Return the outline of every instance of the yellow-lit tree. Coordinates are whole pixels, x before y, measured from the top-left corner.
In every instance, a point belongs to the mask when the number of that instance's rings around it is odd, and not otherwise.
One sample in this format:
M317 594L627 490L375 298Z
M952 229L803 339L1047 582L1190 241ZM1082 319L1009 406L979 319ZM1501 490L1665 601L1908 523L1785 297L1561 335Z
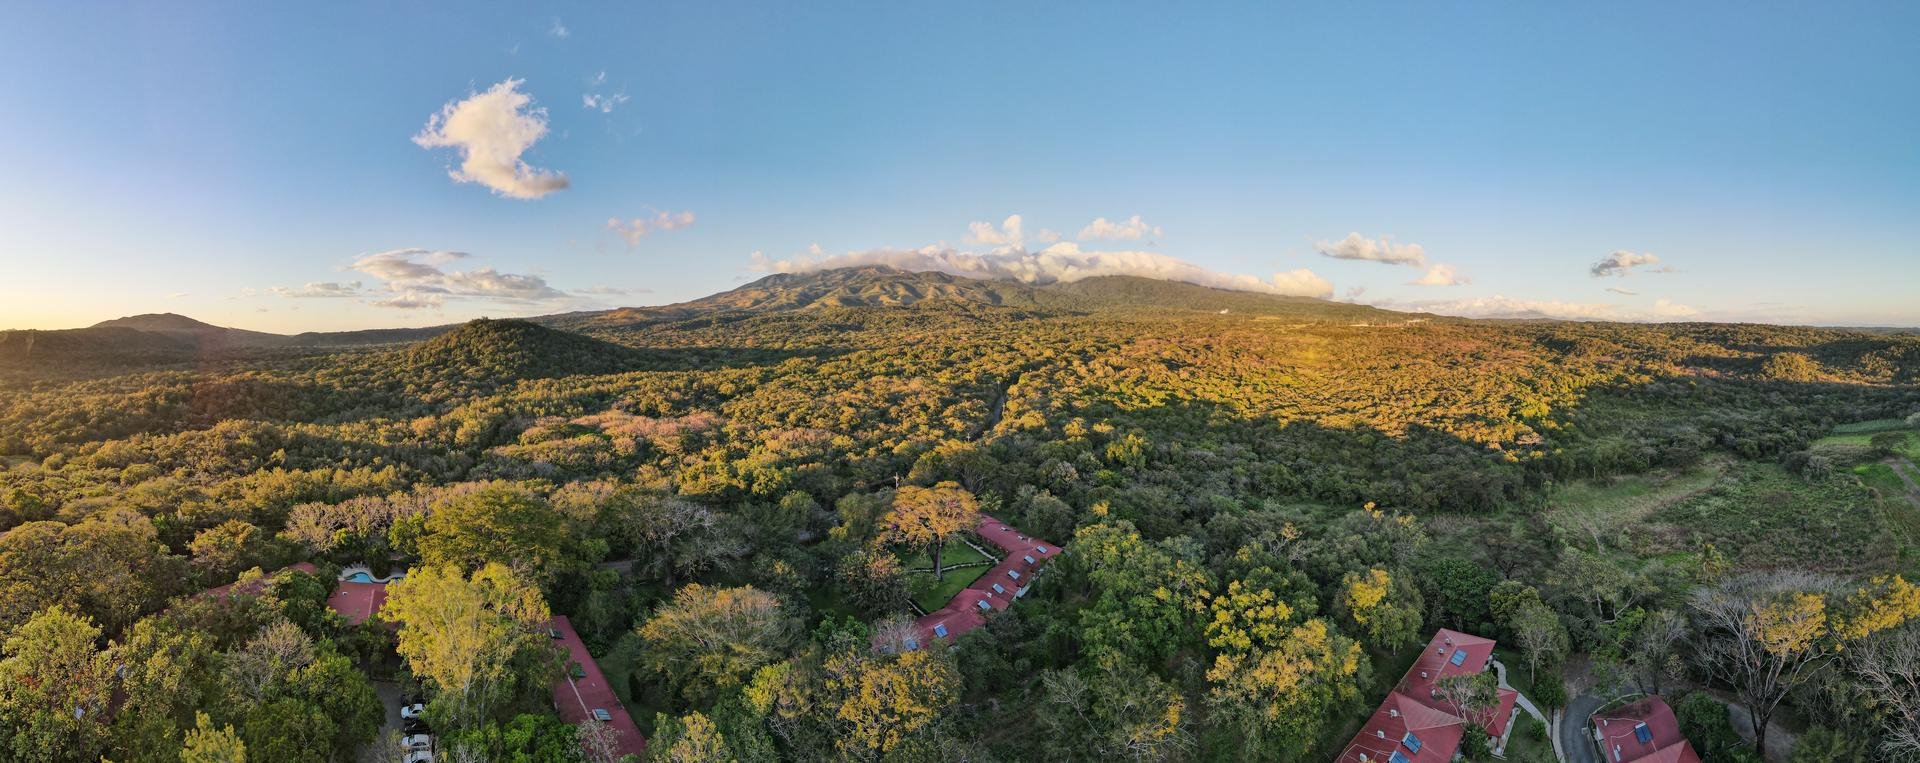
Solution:
M882 519L886 536L893 541L913 546L923 546L929 549L936 579L943 579L942 552L947 541L964 530L974 527L979 522L979 506L976 497L953 481L944 481L931 487L905 486L897 491L890 509Z

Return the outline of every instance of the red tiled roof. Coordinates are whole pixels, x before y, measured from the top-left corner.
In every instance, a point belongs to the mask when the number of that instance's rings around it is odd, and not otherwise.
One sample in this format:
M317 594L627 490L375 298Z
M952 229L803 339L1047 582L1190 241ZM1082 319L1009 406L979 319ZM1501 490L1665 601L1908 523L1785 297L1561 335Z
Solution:
M1594 715L1592 722L1602 741L1603 752L1608 760L1620 763L1697 763L1701 760L1680 732L1676 718L1670 707L1658 696L1650 696L1618 708ZM1635 728L1644 723L1651 741L1640 742Z
M956 595L946 606L915 620L924 643L940 638L935 627L945 625L945 638L950 640L985 624L985 612L1006 610L1020 591L1031 582L1032 573L1060 554L1060 548L1047 541L1025 536L995 517L983 513L975 529L980 536L1000 547L1006 554L1005 558ZM985 602L989 609L981 609L980 602ZM993 590L996 583L1002 590Z
M329 597L327 603L328 607L342 615L350 625L358 625L368 620L381 609L386 599L386 584L361 582L341 581Z
M1455 705L1435 696L1435 684L1444 677L1485 673L1496 641L1448 629L1437 631L1410 668L1343 752L1336 759L1336 763L1386 763L1397 749L1410 763L1440 763L1450 760L1458 748L1468 720L1460 716ZM1472 715L1471 720L1496 738L1503 734L1510 720L1518 695L1513 689L1498 689L1496 706ZM1422 745L1417 753L1401 742L1403 734L1412 730ZM1461 653L1460 664L1453 664L1455 653Z
M645 739L611 688L599 667L572 627L567 616L556 616L552 619L552 627L563 635L559 642L567 649L571 661L581 666L584 677L575 680L569 672L553 685L554 705L560 717L566 722L577 725L590 719L594 709L606 710L611 718L606 723L615 733L615 750L618 755L642 755L645 748Z

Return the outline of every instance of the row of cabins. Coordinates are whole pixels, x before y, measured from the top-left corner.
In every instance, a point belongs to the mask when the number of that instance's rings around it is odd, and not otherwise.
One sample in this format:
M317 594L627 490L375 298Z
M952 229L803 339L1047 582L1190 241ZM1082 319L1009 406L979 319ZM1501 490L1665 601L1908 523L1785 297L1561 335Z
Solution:
M995 517L983 514L974 529L980 537L1001 549L1004 558L938 610L931 612L915 621L915 636L907 638L901 646L909 650L938 641L951 642L967 632L984 625L989 614L1009 608L1015 600L1025 595L1035 574L1061 550L1047 541L1026 536Z
M1338 757L1335 763L1447 763L1455 758L1470 722L1496 740L1503 739L1517 716L1518 691L1505 687L1498 688L1493 705L1473 712L1460 708L1444 697L1437 687L1442 678L1483 673L1491 667L1496 641L1448 629L1437 631L1414 663ZM1652 696L1593 715L1592 733L1606 761L1613 763L1700 763L1700 758L1682 736L1674 713L1658 696Z

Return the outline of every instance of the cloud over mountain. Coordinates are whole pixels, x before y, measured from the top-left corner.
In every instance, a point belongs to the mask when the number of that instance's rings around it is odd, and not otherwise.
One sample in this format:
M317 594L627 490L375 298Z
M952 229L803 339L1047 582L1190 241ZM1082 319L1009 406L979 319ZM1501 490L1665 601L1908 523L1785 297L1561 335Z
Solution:
M973 278L1006 280L1036 285L1059 282L1071 282L1093 277L1123 275L1184 282L1205 286L1281 295L1326 298L1333 293L1332 283L1307 269L1275 273L1270 280L1248 275L1219 273L1168 255L1141 251L1085 251L1073 242L1059 242L1035 253L1010 243L985 254L938 246L915 249L874 249L827 256L809 255L775 261L757 252L751 267L762 272L799 272L870 265L886 265L910 271L935 271ZM986 243L1018 241L1019 221L1016 214L999 228L978 222L971 238Z
M388 251L364 255L356 259L348 268L380 280L392 296L372 302L374 306L407 309L439 307L449 298L515 303L539 303L566 300L570 295L551 286L540 276L500 272L489 266L464 271L448 269L444 266L469 257L465 252L437 251L414 248Z
M1080 240L1139 240L1151 236L1156 238L1163 235L1163 230L1158 226L1152 226L1145 223L1140 215L1133 215L1129 219L1118 222L1109 221L1106 217L1098 217L1080 231L1076 237Z
M1458 286L1470 283L1470 279L1459 276L1454 266L1443 264L1435 264L1419 278L1412 282L1413 285L1430 286Z
M480 183L501 195L518 199L536 199L569 186L566 174L530 166L521 156L548 133L547 114L544 108L531 108L531 96L517 90L524 80L506 79L483 92L470 94L466 99L446 104L412 140L424 148L455 148L462 157L459 167L448 172L455 181Z

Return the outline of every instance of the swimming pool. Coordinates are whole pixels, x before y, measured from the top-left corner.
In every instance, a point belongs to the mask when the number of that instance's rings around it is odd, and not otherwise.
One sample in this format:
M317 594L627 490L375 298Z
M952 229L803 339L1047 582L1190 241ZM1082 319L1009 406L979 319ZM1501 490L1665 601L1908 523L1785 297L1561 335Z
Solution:
M369 573L364 571L356 571L344 578L347 582L370 583L375 582Z

